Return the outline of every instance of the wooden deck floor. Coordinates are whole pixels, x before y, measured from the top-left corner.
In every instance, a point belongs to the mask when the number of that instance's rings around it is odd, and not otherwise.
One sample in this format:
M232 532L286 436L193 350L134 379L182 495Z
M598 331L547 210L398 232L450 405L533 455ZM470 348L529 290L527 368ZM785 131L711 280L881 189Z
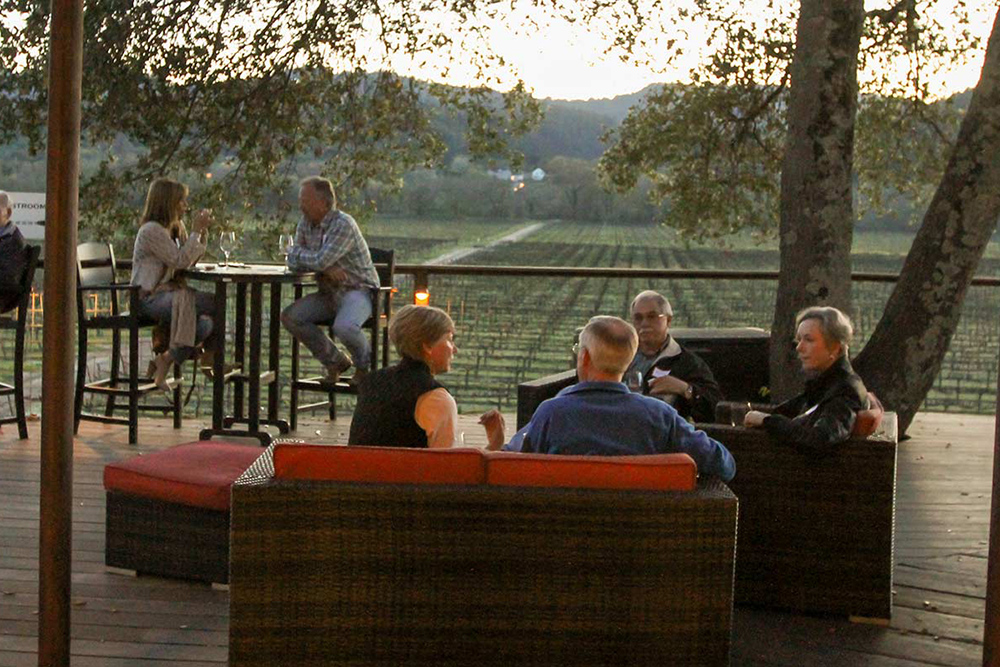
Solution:
M890 628L851 624L839 619L737 609L733 637L732 665L900 667L904 665L979 666L981 662L994 417L921 413L899 451L894 611ZM199 423L175 432L166 420L143 420L138 448L127 446L124 428L85 423L75 449L74 498L72 645L74 667L165 666L203 667L227 662L228 593L197 584L152 577L132 578L106 573L103 564L104 528L103 465L126 456L196 439ZM36 422L27 441L16 440L16 428L7 425L0 434L0 667L37 665L39 430ZM335 422L305 422L294 436L318 442L343 442L348 422L345 417ZM462 417L467 444L485 444L473 417Z

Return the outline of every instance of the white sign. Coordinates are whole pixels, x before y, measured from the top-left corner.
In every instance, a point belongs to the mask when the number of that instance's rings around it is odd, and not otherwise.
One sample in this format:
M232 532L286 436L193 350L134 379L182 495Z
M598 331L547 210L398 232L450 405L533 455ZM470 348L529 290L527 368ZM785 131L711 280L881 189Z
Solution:
M44 240L45 225L45 193L8 192L13 208L12 219L26 239L37 240Z

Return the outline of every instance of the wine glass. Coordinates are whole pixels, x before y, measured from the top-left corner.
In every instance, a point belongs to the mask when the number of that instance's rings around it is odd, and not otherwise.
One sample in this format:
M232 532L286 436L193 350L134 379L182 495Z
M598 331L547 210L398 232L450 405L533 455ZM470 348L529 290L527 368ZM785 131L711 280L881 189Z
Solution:
M636 369L632 369L624 374L623 381L631 392L638 393L642 391L642 375L640 371Z
M294 245L294 237L290 234L281 234L279 238L279 251L284 258L285 265L287 265L287 258L290 251Z
M225 255L225 262L224 266L229 267L229 256L236 248L236 239L234 231L223 231L220 235L219 245L220 249Z

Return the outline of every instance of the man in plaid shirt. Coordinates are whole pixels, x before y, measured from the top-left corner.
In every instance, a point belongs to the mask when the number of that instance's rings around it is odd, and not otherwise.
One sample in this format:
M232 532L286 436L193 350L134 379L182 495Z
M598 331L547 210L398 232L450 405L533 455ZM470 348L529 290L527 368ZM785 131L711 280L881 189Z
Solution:
M379 280L366 242L353 218L336 208L336 198L331 181L315 176L302 180L299 197L303 218L298 224L294 246L288 253L287 262L289 269L318 272L319 290L296 301L282 312L281 320L286 329L309 349L324 366L327 382L335 382L354 362L355 370L353 381L357 384L370 369L371 351L369 343L361 328L372 312L372 290L379 288ZM340 351L320 326L332 322L333 335L342 342L351 354L350 359Z

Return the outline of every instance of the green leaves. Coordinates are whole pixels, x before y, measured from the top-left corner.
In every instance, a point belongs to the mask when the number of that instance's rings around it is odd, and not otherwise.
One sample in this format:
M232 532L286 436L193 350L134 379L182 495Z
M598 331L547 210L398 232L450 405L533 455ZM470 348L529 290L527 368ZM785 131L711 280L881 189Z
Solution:
M135 215L135 197L154 176L169 174L186 180L196 204L215 203L228 214L269 207L307 171L319 171L334 180L344 207L362 206L367 183L398 184L406 170L438 164L445 147L430 125L430 98L455 108L469 119L470 143L478 154L504 155L506 140L536 123L537 107L521 85L503 97L485 90L461 91L417 82L385 69L394 58L430 53L450 44L452 18L475 18L462 34L476 35L484 19L474 16L478 3L427 2L429 14L414 11L407 0L96 0L88 3L85 21L83 141L107 152L101 168L86 177L82 190L83 225ZM17 18L0 27L0 83L7 94L0 96L0 143L25 135L34 151L42 149L47 112L46 81L49 6L14 0L0 0L0 14ZM122 140L144 148L136 160L126 163L114 159L114 144ZM496 56L487 51L468 60L484 69Z

